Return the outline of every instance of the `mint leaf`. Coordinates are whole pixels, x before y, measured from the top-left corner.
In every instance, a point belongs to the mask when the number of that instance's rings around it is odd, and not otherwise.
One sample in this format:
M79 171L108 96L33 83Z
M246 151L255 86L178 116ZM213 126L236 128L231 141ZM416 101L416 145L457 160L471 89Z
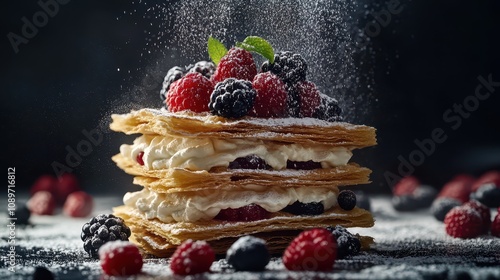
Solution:
M210 36L208 40L208 53L212 61L217 65L221 59L228 51L224 45L218 40Z
M247 36L243 42L239 42L235 45L246 50L258 53L264 57L268 59L271 64L274 63L274 51L270 43L268 42L264 39L260 37L256 36Z

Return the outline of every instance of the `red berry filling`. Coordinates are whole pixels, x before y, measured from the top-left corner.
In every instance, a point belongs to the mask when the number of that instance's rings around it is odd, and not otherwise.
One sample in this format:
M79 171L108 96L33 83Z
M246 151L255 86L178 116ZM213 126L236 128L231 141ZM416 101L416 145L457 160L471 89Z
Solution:
M174 274L183 275L191 275L210 271L209 270L211 265L215 259L215 254L213 250L207 242L203 241L194 241L190 239L184 242L178 247L174 253L171 258L170 264L170 268Z
M234 222L243 221L255 221L259 220L268 219L271 213L260 206L255 204L251 204L249 205L234 209L232 208L222 209L219 213L215 218L215 219Z
M144 152L142 151L138 153L136 157L136 161L142 166L144 165L143 156L144 156Z

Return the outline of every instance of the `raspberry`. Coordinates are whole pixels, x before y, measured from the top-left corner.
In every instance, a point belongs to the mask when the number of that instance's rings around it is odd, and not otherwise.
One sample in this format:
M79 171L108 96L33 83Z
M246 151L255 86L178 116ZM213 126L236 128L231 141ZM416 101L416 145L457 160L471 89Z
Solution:
M286 249L282 257L283 263L288 270L306 271L329 271L333 270L333 266L337 255L337 245L334 237L327 229L310 229L302 232L294 239Z
M253 106L256 95L256 93L249 81L239 80L233 78L229 78L217 84L210 98L209 107L212 114L228 118L239 118L246 115Z
M166 76L165 76L162 84L162 88L160 92L160 97L162 101L165 101L166 97L166 93L168 92L170 88L172 83L180 79L185 75L186 69L182 67L176 66L174 66L168 70Z
M231 245L226 254L226 260L229 265L233 266L234 269L238 271L263 271L270 260L270 255L267 248L264 240L256 237L250 236L243 236Z
M475 200L471 200L462 205L464 206L462 207L469 207L475 210L480 214L482 220L483 230L480 232L484 234L488 232L490 227L491 221L491 215L490 210L488 207L481 203Z
M473 184L476 180L473 176L468 174L462 173L463 174L458 174L453 177L450 181L455 181L466 182L470 184Z
M318 169L322 168L321 163L312 161L313 160L307 161L293 161L287 160L287 167L288 169L305 170L309 170Z
M193 65L189 65L186 69L189 73L193 73L197 72L201 74L207 78L209 80L214 73L216 69L216 67L214 63L207 61L200 61L198 62L197 62Z
M256 66L252 55L250 52L240 48L234 47L229 50L227 54L221 58L214 73L211 78L213 83L216 84L225 80L226 79L231 78L243 80L252 81L257 74Z
M444 220L445 228L447 234L453 237L458 238L472 238L476 237L480 235L482 230L482 220L480 214L475 210L469 207L463 207L459 206L452 209L447 213Z
M99 255L101 267L106 274L112 276L126 276L135 275L140 273L143 265L143 259L138 248L133 244L127 241L112 241L103 245L99 250Z
M462 204L462 202L458 200L453 198L442 197L440 198L436 198L433 202L431 206L431 212L435 218L439 221L444 221L446 214L452 209L457 206L463 205Z
M268 61L264 62L261 68L262 72L270 72L276 75L281 79L288 85L292 85L300 81L306 80L307 64L300 54L294 53L290 51L282 51L275 54L274 58L274 62L272 64Z
M320 93L320 103L318 107L317 107L312 115L313 118L315 118L331 122L342 121L343 119L341 115L343 110L339 107L338 102L335 98L328 96L324 94Z
M63 213L71 217L85 217L91 214L94 205L92 196L83 191L78 191L70 194L67 198L63 207Z
M320 93L315 84L311 82L307 81L303 81L296 84L296 89L300 97L300 108L299 117L312 117L314 113L319 106L321 102Z
M492 223L491 224L491 233L493 236L500 237L500 209L499 211L495 217L494 218Z
M287 206L283 209L283 211L288 212L295 215L319 215L323 213L324 211L324 207L322 203L318 202L304 203L297 201L292 204Z
M343 210L347 210L348 211L353 209L356 205L357 199L356 201L356 196L354 192L349 190L343 190L339 192L337 199L339 205Z
M454 198L464 203L468 201L470 196L471 191L470 184L464 181L451 181L447 183L446 183L438 194L437 197L443 197Z
M33 196L36 192L41 191L47 191L53 194L56 192L57 179L54 176L46 174L48 175L43 175L38 177L33 184L30 189L30 196Z
M188 239L181 244L172 255L170 263L170 268L174 274L183 275L191 275L210 271L209 270L211 265L215 259L215 255L213 250L207 242L203 241L195 241Z
M256 96L253 108L249 113L249 115L262 118L283 117L286 115L287 93L285 85L277 76L268 72L260 73L256 75L252 82L252 86L256 92Z
M210 96L213 90L213 85L211 81L199 73L189 73L172 84L169 91L167 92L165 101L170 112L176 112L186 110L190 110L198 113L208 111L208 104L210 100Z
M408 176L403 178L394 186L393 191L393 195L397 196L406 195L411 195L417 189L420 184L420 182L416 177L412 176Z
M31 214L42 215L53 215L56 207L56 201L54 197L50 192L46 191L38 191L28 200L27 205L30 210Z
M131 234L129 227L125 225L123 219L122 219L111 214L100 214L89 221L82 226L81 238L84 243L84 250L91 256L95 258L98 256L98 251L101 246L110 241L120 240L123 241L127 241Z
M222 209L215 218L215 219L227 221L254 221L261 220L269 218L269 212L260 206L255 204L249 204L249 205L234 209L232 208Z
M351 255L355 255L359 253L361 248L361 244L359 239L352 234L345 228L339 225L334 226L336 227L327 227L326 229L331 232L336 239L337 245L337 256L339 259L344 258Z
M74 174L70 173L64 173L58 178L56 186L56 191L55 195L58 205L63 205L68 195L72 193L80 190L80 184L78 179Z
M476 192L481 186L487 183L493 183L498 186L500 186L500 171L490 171L486 173L485 173L478 178L478 179L473 182L471 190L472 192Z
M484 183L475 193L474 191L471 195L471 199L474 199L480 202L488 207L495 208L500 206L500 185L495 185L495 183Z
M236 158L234 161L230 162L228 168L231 169L270 169L272 168L268 165L266 163L263 159L255 155L249 155L245 157Z
M144 161L143 159L144 153L145 152L141 151L137 154L136 159L137 163L142 166L144 165Z

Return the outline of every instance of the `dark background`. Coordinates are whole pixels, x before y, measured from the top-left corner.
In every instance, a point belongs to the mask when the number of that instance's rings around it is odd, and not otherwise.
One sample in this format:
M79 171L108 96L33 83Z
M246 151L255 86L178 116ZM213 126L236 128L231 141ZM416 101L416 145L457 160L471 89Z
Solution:
M59 7L59 12L26 43L19 46L19 53L15 53L6 35L10 32L21 34L23 16L31 20L34 13L41 10L36 1L8 1L2 9L1 26L2 67L0 81L3 89L1 94L4 167L16 167L18 190L26 190L38 176L48 173L53 174L52 162L66 163L67 147L75 148L85 137L81 131L97 129L103 133L103 140L71 171L81 179L83 187L90 192L116 193L119 197L127 190L133 189L131 176L124 174L109 158L120 150L118 146L131 138L107 130L111 113L125 113L131 108L160 107L158 94L163 76L170 67L176 65L177 53L164 45L160 51L147 43L160 31L164 39L168 39L169 31L159 29L165 27L148 17L148 5L116 0L92 1L72 1ZM364 114L361 108L351 120L378 128L378 146L355 152L355 161L373 169L373 184L365 190L386 193L391 190L384 177L387 172L398 174L399 156L407 159L412 151L418 149L414 141L430 138L433 129L440 128L445 131L448 140L436 146L435 152L425 158L422 164L415 167L414 174L424 182L439 187L457 173L466 172L477 176L490 169L500 169L500 87L472 113L455 131L443 118L443 113L474 93L480 75L486 78L491 74L494 81L500 81L498 1L472 1L465 5L455 1L401 1L403 8L377 36L372 37L367 49L357 53L357 63L364 62L358 69L365 77L370 76L369 98L365 99L370 109ZM358 28L362 30L373 18L368 11L379 11L388 5L382 1L368 2L363 13L364 3L360 4ZM161 21L175 21L176 14L169 14ZM364 106L359 104L345 106ZM167 0L162 5L169 5Z

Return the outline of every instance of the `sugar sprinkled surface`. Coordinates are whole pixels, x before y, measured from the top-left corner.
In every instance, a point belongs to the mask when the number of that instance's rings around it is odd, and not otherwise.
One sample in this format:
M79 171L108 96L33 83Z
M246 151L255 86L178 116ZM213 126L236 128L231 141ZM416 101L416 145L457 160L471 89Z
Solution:
M352 232L375 237L376 244L371 251L365 252L351 258L336 261L334 273L295 272L286 271L279 258L274 257L263 272L256 273L244 272L235 272L222 258L211 265L212 273L202 275L200 279L363 279L453 279L466 273L473 279L500 279L500 239L489 236L465 240L452 238L445 234L444 225L433 218L430 211L424 210L413 213L399 213L394 211L387 197L374 197L372 201L372 208L376 222L373 228L353 228ZM59 215L54 217L37 216L32 219L32 226L16 229L16 273L9 272L5 262L0 262L0 279L28 279L36 266L44 266L54 273L58 279L102 279L99 261L90 259L84 251L82 242L79 237L81 226L88 220L67 218ZM168 268L169 258L146 258L141 275L136 279L166 279L175 278ZM92 215L111 212L111 207L117 206L117 199L95 198L100 209ZM0 226L0 252L2 257L7 255L8 248L5 218Z

